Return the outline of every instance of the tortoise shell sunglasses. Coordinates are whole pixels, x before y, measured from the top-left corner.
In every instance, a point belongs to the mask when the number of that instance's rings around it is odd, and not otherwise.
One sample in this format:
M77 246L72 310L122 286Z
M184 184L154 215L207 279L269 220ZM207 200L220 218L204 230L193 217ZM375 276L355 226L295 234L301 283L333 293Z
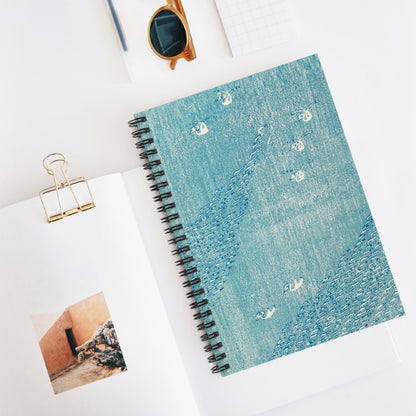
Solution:
M185 13L182 4L180 0L167 0L167 5L158 9L151 18L148 30L148 37L150 45L155 54L162 58L170 61L170 68L174 70L178 59L184 58L188 61L195 59L196 55Z

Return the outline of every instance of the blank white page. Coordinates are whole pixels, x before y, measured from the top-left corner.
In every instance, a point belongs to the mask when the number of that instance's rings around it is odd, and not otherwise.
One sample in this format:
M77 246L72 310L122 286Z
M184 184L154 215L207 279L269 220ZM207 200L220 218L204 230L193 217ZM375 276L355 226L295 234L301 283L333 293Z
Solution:
M269 48L283 42L289 41L297 37L297 28L295 22L294 15L289 0L216 0L217 7L234 57Z

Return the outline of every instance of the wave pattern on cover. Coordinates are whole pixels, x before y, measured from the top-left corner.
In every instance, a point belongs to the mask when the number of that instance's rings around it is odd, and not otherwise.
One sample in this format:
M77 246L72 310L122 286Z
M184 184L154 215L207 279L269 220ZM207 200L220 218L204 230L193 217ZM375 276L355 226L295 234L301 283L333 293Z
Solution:
M325 278L316 296L302 306L294 322L288 324L284 327L273 352L272 359L298 351L365 328L405 314L401 303L378 236L372 216L369 215L363 227L362 231L354 248L346 251L340 260L337 269L334 274Z
M192 247L195 262L202 280L202 286L208 295L211 304L215 302L219 294L224 287L228 275L239 249L238 230L240 224L249 204L249 191L248 186L260 156L263 143L264 131L267 127L261 127L254 141L248 162L241 168L234 172L229 182L216 190L210 203L201 209L194 223L185 231Z

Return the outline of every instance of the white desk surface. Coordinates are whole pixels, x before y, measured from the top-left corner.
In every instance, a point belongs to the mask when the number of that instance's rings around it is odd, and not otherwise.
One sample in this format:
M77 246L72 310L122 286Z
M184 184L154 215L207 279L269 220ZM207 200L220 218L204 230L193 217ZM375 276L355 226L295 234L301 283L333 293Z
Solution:
M116 36L103 0L18 0L3 0L0 18L0 207L31 197L51 182L41 165L42 157L51 152L63 152L70 161L70 175L93 177L134 168L139 164L127 124L133 113L274 66L317 52L322 62L349 143L407 313L406 317L393 324L393 332L403 361L400 367L319 394L265 414L282 416L319 415L416 415L416 357L414 353L416 320L416 285L413 262L416 252L413 206L415 187L416 136L414 124L416 112L416 3L411 0L315 0L292 0L302 35L297 41L245 57L232 58L216 8L214 0L183 0L199 58L191 63L179 62L175 71L170 70L167 63L157 58L144 45L140 81L136 86L129 83ZM147 10L150 4L156 10L164 1L138 0ZM143 33L145 37L148 17L143 16Z

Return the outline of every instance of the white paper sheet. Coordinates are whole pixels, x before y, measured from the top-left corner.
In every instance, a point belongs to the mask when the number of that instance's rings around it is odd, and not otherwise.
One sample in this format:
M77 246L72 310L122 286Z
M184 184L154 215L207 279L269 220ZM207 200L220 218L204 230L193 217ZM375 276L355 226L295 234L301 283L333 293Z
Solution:
M0 210L0 323L3 335L0 350L0 415L40 415L164 415L168 414L193 415L197 413L190 388L136 224L121 177L117 174L89 181L96 203L96 208L47 225L39 197ZM127 366L127 371L105 379L54 395L30 315L60 312L66 307L103 290Z

